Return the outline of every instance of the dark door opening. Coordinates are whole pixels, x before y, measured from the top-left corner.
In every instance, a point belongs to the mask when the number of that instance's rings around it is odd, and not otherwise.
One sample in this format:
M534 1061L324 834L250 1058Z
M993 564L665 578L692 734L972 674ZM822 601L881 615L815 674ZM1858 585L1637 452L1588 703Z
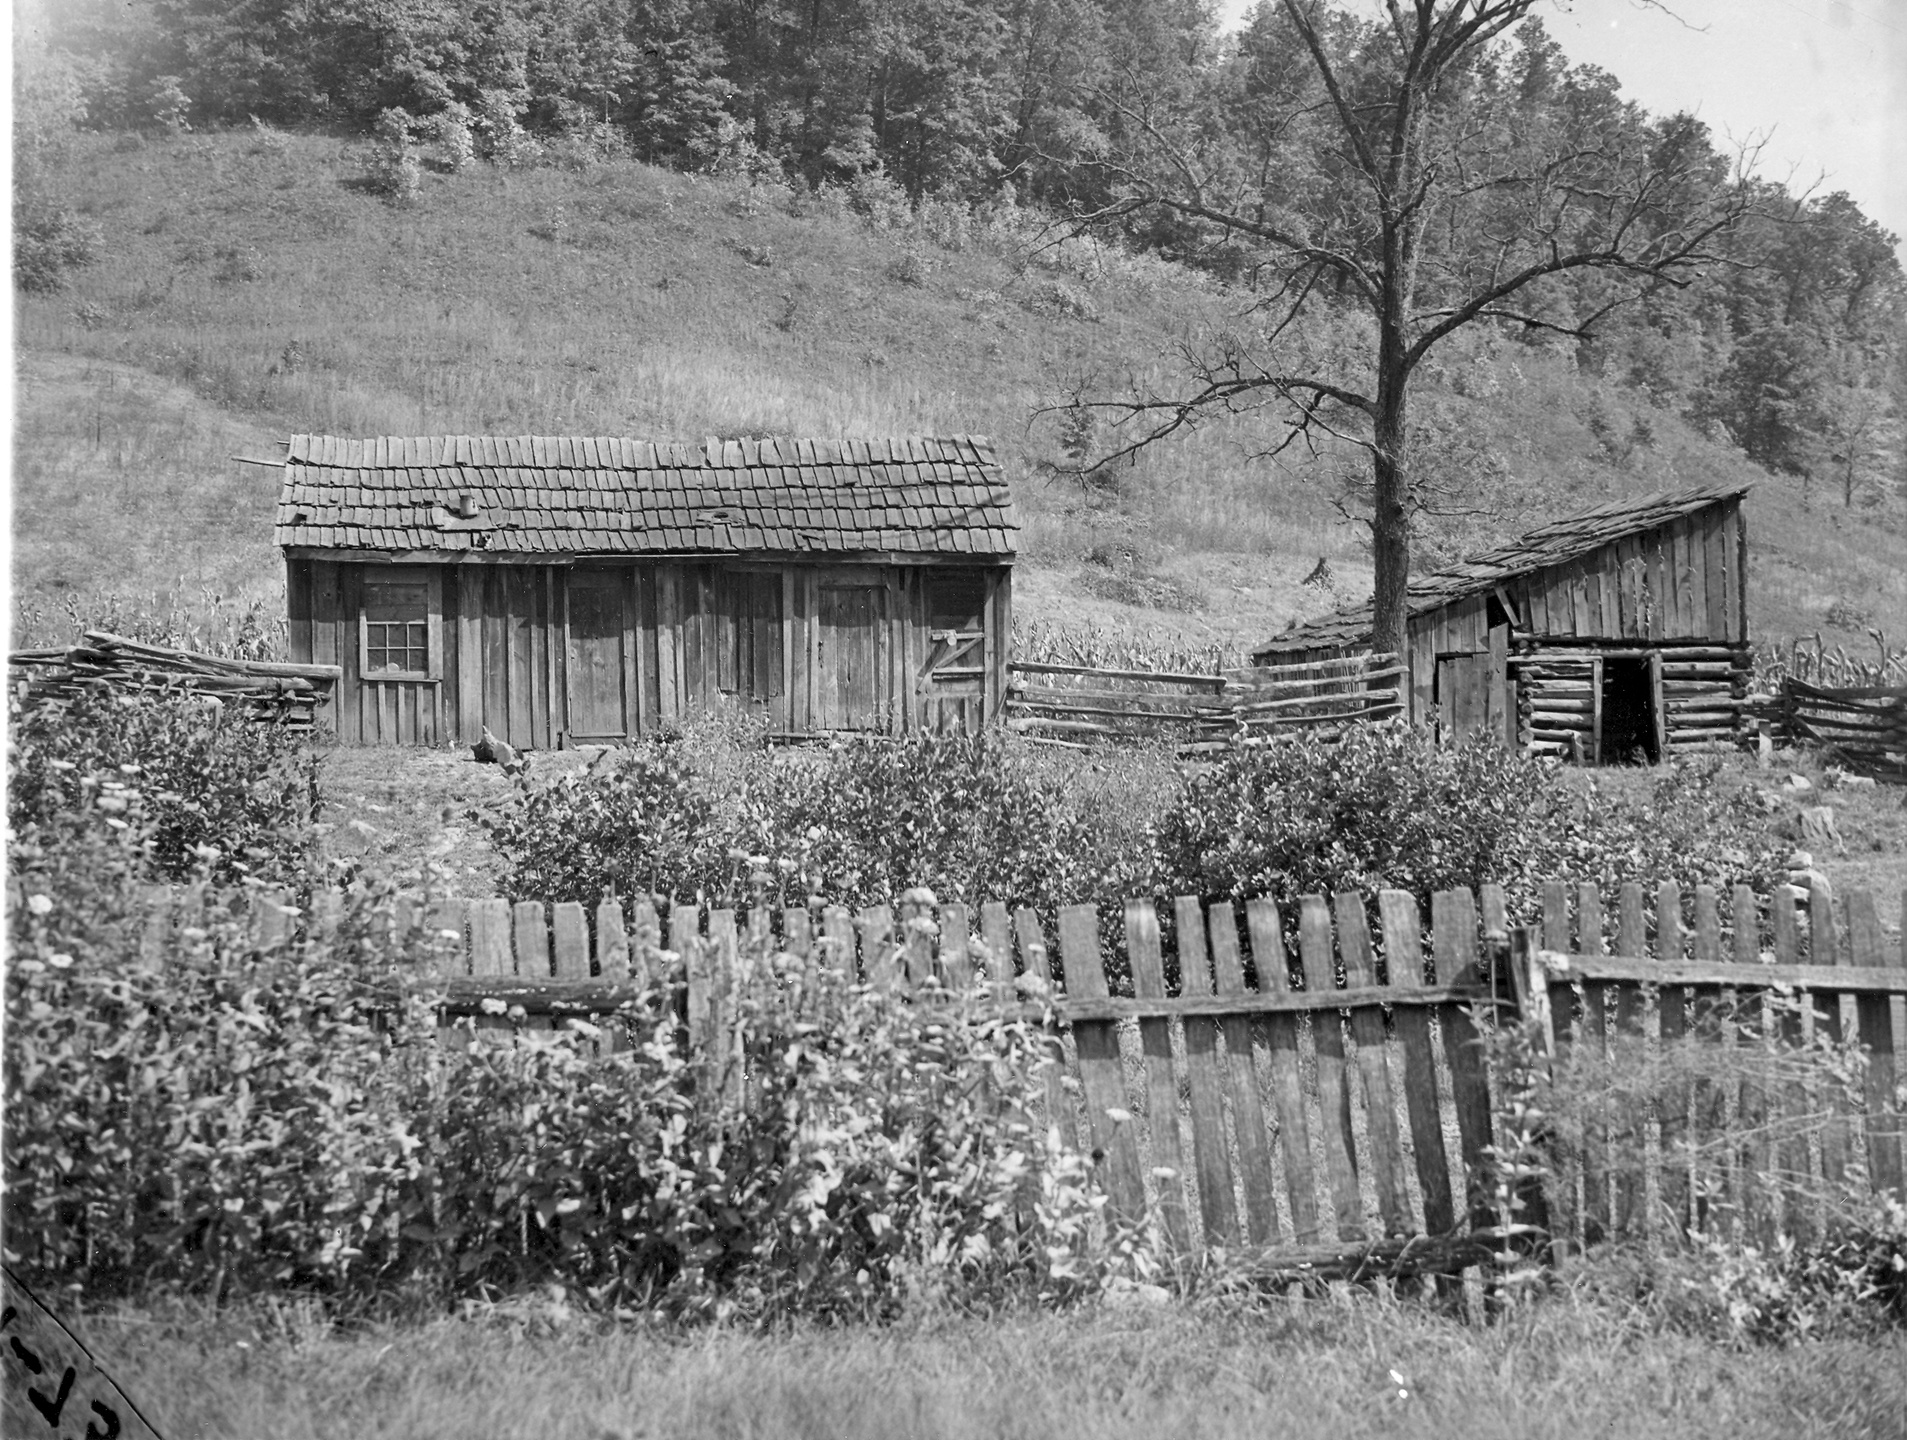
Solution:
M1660 758L1652 663L1647 656L1605 656L1602 665L1600 760L1606 764L1656 764Z

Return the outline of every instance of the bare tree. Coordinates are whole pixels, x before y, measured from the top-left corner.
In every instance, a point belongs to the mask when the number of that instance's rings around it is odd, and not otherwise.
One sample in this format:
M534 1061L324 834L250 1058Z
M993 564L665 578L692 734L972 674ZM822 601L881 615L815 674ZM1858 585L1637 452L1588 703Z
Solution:
M1232 248L1255 296L1241 326L1185 342L1181 380L1115 395L1077 393L1070 405L1113 413L1122 442L1098 463L1125 457L1218 415L1273 407L1286 445L1334 436L1358 446L1369 458L1376 648L1403 651L1413 506L1411 385L1415 371L1437 344L1474 322L1499 322L1583 339L1608 312L1663 285L1684 286L1725 256L1722 241L1743 216L1781 194L1751 180L1747 153L1725 161L1687 116L1656 122L1620 99L1600 71L1571 71L1537 26L1503 40L1542 0L1386 0L1383 18L1363 23L1316 0L1280 0L1257 11L1226 77L1216 77L1203 114L1116 84L1096 97L1125 139L1080 156L1103 180L1093 202L1076 208L1073 225L1165 229L1182 245Z

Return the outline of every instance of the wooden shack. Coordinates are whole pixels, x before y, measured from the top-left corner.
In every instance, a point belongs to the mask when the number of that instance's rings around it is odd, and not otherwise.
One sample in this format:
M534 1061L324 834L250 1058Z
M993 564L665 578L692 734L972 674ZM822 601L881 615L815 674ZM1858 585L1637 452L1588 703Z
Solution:
M722 705L753 711L784 737L874 729L981 727L999 712L1004 689L1017 515L992 450L985 438L715 441L693 447L614 438L470 437L356 439L298 435L288 441L274 535L285 556L292 656L342 668L333 714L342 742L373 744L475 743L484 728L522 750L623 740Z
M1406 673L1409 714L1448 738L1483 730L1522 750L1575 755L1591 763L1659 759L1678 749L1732 739L1739 729L1751 662L1745 604L1746 536L1741 485L1715 485L1620 500L1541 527L1508 544L1414 580L1409 586ZM1367 603L1294 628L1253 652L1254 664L1283 664L1335 658L1371 649L1372 611Z

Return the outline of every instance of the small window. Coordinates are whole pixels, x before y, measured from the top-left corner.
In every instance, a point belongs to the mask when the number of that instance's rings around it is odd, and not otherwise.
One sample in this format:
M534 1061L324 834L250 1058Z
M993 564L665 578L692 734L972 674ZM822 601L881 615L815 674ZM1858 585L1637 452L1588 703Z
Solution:
M930 630L968 633L982 632L985 628L984 615L988 590L987 571L978 569L964 569L935 573L928 579L927 594Z
M437 673L441 608L436 574L426 572L408 573L387 571L366 571L360 611L360 642L361 672L364 678L431 678Z

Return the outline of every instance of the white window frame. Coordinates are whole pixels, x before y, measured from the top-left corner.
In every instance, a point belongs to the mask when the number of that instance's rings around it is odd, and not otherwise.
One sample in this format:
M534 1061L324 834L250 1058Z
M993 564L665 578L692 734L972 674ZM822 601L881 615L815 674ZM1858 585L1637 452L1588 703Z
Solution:
M357 611L359 677L366 683L439 681L444 669L442 578L437 566L366 565L362 570ZM402 582L414 583L420 578L424 581L426 600L426 668L421 671L370 670L369 665L369 622L365 599L370 585Z

